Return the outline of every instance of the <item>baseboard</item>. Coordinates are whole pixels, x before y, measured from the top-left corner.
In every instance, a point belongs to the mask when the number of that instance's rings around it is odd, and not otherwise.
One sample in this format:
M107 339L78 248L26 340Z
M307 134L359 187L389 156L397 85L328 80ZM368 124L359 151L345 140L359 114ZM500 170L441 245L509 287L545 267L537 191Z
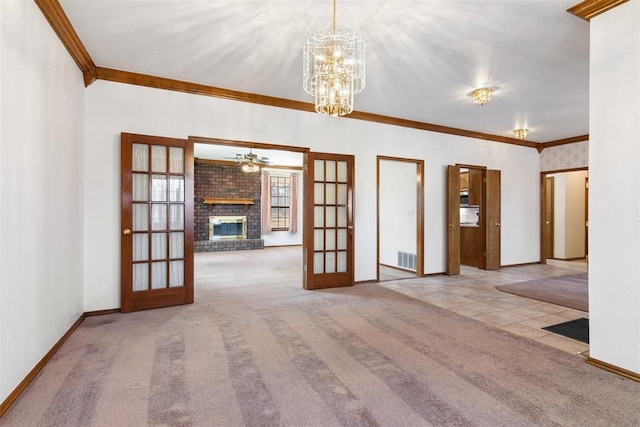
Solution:
M390 265L382 263L380 263L380 265L385 267L397 270L404 272L415 274L417 275L416 271L397 266Z
M110 309L100 310L85 312L84 315L86 317L109 314L119 313L122 311L118 308L114 309Z
M500 268L514 267L518 267L525 266L542 264L542 262L538 261L533 261L535 262L519 263L515 264L501 265Z
M586 363L596 367L616 374L635 381L640 382L640 374L619 367L590 357L586 359Z
M73 324L67 331L27 375L22 381L8 396L0 405L0 418L4 415L12 405L20 396L37 376L48 362L55 354L68 338L73 333L86 317L87 316L83 313Z

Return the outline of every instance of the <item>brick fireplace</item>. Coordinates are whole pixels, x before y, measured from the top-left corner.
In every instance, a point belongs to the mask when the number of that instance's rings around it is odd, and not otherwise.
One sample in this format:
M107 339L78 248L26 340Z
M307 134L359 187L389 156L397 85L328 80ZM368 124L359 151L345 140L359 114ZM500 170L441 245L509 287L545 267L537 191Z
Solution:
M226 251L254 249L264 249L264 241L261 237L261 227L260 202L261 184L260 173L244 173L236 164L225 164L196 160L194 172L194 187L195 199L194 206L195 226L194 235L195 239L194 248L196 252ZM246 238L237 238L212 239L210 235L211 217L246 217Z

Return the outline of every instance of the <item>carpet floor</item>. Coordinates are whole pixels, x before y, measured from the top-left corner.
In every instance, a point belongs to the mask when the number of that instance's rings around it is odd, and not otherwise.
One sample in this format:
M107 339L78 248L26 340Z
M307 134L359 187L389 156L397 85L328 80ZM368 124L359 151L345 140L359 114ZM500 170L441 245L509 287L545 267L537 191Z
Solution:
M562 306L588 312L588 272L581 272L581 273L514 283L496 286L498 290L509 293Z
M640 426L640 384L588 365L584 359L486 325L374 284L322 291L303 291L298 284L256 280L239 286L232 281L200 287L196 304L127 314L113 314L86 318L1 421L3 426L470 426Z

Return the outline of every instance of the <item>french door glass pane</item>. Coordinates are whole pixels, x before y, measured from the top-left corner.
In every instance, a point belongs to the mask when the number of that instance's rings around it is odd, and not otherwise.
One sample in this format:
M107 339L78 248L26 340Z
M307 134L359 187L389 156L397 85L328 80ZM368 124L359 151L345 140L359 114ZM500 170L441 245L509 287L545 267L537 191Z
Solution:
M337 204L342 205L346 205L347 203L347 184L338 184L337 187Z
M170 278L169 287L179 287L184 286L184 261L181 260L177 261L172 261L169 263L170 269Z
M132 195L133 201L148 201L148 174L142 174L134 173L132 176Z
M170 147L169 151L170 155L169 170L170 173L184 173L184 149L181 147Z
M326 177L325 181L328 182L335 182L336 180L336 162L334 161L327 160L326 163Z
M149 271L147 262L140 264L133 264L132 281L132 285L133 291L144 291L148 289L148 285L149 281L148 273Z
M337 249L340 250L346 250L347 248L347 230L345 229L338 229L337 232Z
M336 227L336 207L334 206L328 206L324 209L326 209L326 215L325 219L326 223L326 227Z
M170 251L169 255L171 259L180 258L184 257L184 232L171 232L170 235Z
M152 204L152 230L166 230L167 226L167 204Z
M148 234L144 233L138 233L133 235L133 261L143 261L148 260Z
M185 200L184 191L184 177L178 177L172 176L169 180L169 201L176 202L182 202Z
M324 252L315 252L314 255L314 274L323 274L324 272Z
M327 229L325 233L326 234L325 247L326 245L325 250L335 250L336 248L336 239L335 230L333 229Z
M156 260L157 259L165 259L167 256L167 233L152 233L152 259Z
M167 262L154 262L150 265L152 265L152 276L151 274L152 279L151 283L152 289L161 289L167 287Z
M170 204L170 230L180 230L184 229L184 204Z
M326 204L336 204L336 189L335 184L326 184Z
M137 144L133 143L132 146L132 171L148 171L149 155L149 150L148 145L144 144Z
M324 207L322 206L315 206L314 209L314 227L324 227L325 222L324 221Z
M324 188L325 185L322 183L315 183L314 186L314 204L324 204L325 202L325 198L324 197L325 193Z
M148 214L148 204L133 203L133 231L148 231L148 223L149 219Z
M165 146L152 146L152 151L151 172L167 172L167 150Z
M347 183L347 162L345 161L338 161L337 164L337 182L343 183Z
M345 251L341 251L337 253L337 272L341 273L346 272L347 272L347 252Z
M326 252L326 258L325 273L335 273L336 271L336 259L335 252Z
M324 181L324 175L325 177L324 168L324 161L322 160L314 160L314 181Z
M314 232L314 251L320 251L324 250L324 236L323 229L315 229Z
M151 201L167 201L167 177L164 175L152 175L152 184Z
M347 227L347 207L345 206L338 206L337 209L337 226L340 227Z

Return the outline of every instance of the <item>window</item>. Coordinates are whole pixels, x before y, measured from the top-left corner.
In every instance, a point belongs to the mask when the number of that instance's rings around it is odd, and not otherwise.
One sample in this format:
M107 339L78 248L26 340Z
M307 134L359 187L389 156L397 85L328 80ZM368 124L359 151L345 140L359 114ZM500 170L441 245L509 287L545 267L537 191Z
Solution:
M280 176L270 176L271 217L271 229L275 231L289 230L290 224L290 177Z

